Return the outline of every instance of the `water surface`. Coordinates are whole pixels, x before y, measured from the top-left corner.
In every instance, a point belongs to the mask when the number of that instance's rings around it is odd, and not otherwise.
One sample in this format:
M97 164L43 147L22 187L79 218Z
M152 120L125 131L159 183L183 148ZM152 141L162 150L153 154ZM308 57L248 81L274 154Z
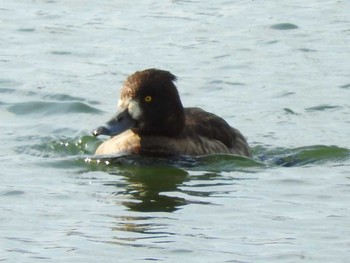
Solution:
M1 129L0 214L0 261L7 262L188 262L347 262L350 255L350 180L350 124L349 120L350 22L348 1L263 1L143 1L136 4L131 1L0 1L0 70L0 125ZM91 137L91 131L112 116L122 82L129 73L150 67L166 69L178 76L177 85L185 106L198 106L221 116L247 136L254 155L252 159L222 154L197 157L160 158L133 156L100 159L93 154L102 139Z

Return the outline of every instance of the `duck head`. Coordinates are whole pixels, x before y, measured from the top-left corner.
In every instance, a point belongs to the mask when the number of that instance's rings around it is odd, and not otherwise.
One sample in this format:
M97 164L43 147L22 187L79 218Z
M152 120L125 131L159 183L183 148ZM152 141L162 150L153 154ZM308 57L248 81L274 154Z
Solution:
M167 71L156 69L148 69L136 72L128 77L124 83L121 92L120 98L118 102L118 110L114 117L103 126L98 127L93 133L94 136L104 135L111 136L117 135L129 129L140 135L150 135L175 136L180 133L184 126L185 122L184 110L178 92L174 83L176 79L174 75Z

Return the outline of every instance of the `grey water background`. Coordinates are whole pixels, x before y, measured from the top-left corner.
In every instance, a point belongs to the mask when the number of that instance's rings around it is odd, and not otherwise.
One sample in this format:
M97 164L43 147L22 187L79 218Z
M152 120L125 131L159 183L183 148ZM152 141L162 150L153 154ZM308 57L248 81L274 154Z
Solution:
M201 262L349 262L350 254L350 99L350 1L333 1L208 1L110 1L0 0L0 113L1 141L0 164L0 262L9 262ZM178 76L177 85L185 106L198 106L221 116L247 136L254 154L253 159L222 155L172 160L131 157L97 162L92 154L101 140L91 137L91 130L108 120L115 110L120 87L127 74L150 67L166 69Z

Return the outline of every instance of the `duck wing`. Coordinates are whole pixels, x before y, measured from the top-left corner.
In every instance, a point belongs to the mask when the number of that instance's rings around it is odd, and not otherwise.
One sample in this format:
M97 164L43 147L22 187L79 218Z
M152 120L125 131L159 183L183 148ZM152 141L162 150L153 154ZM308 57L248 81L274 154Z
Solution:
M240 131L230 126L225 120L218 116L212 113L203 110L199 108L193 108L185 108L185 116L186 120L185 127L185 133L194 134L207 138L209 140L216 140L220 142L226 146L232 154L233 153L246 156L250 156L250 152L248 144L246 140Z

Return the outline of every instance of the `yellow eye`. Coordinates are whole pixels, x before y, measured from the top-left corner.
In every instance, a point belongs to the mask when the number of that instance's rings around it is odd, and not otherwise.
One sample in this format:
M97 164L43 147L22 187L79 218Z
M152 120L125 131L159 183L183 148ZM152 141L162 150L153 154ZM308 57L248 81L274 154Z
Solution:
M151 102L152 100L152 96L147 96L144 98L145 102Z

